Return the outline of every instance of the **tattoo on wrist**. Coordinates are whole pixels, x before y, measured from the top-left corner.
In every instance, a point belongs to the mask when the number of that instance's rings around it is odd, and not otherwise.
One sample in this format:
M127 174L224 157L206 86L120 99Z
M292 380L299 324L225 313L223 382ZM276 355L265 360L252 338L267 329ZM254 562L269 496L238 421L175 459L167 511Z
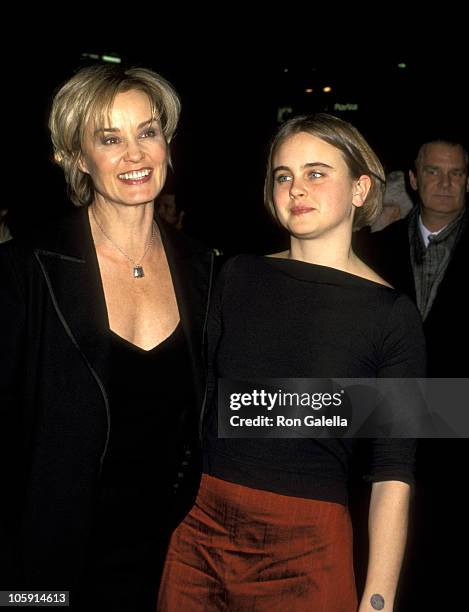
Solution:
M370 602L373 609L378 610L383 610L385 605L385 602L383 597L379 594L373 594L370 599Z

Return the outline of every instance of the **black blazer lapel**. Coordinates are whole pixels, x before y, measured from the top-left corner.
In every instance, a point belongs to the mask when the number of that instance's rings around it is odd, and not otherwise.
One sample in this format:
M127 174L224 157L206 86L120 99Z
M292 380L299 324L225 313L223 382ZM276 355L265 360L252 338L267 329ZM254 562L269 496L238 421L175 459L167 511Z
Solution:
M93 243L86 209L79 209L71 214L62 221L53 239L47 241L47 248L37 248L35 254L47 284L54 308L71 341L82 354L89 366L99 378L97 382L101 384L107 380L108 352L108 317L97 258Z

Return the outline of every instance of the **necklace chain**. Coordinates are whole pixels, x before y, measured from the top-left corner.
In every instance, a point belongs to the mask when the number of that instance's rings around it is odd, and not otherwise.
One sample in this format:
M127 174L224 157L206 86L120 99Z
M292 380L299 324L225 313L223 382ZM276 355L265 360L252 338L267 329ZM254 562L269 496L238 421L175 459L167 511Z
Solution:
M152 222L152 226L151 237L139 262L136 261L127 254L120 246L116 244L106 232L97 218L93 207L91 207L91 211L95 222L102 233L109 242L125 257L130 261L133 265L134 278L144 277L143 268L141 263L147 254L151 247L154 241L156 234L155 229L154 222Z

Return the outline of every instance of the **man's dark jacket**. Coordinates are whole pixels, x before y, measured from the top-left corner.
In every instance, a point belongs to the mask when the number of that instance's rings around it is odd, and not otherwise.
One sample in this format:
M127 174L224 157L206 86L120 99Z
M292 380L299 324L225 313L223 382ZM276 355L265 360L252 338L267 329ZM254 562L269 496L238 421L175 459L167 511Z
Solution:
M468 223L458 240L430 311L424 322L424 330L427 344L428 362L428 376L441 378L452 377L469 377L469 360L461 357L461 352L466 350L469 345L469 293L467 289L469 261ZM411 264L408 228L409 219L405 218L390 225L381 231L359 237L356 244L356 252L387 281L397 289L406 293L415 303L416 297L413 273Z

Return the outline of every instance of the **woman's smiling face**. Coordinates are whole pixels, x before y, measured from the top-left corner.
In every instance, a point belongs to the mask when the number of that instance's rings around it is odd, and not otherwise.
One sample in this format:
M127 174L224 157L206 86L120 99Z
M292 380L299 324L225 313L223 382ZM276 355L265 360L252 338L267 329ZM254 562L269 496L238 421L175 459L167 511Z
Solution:
M95 199L122 205L137 205L153 201L160 192L165 182L168 157L167 146L159 121L153 117L150 100L143 91L131 90L117 95L109 114L109 124L99 129L88 129L85 138L81 163L81 169L90 175L95 189Z
M273 198L278 220L291 234L300 238L314 238L323 235L337 227L346 224L352 227L353 217L352 211L354 206L362 206L364 197L356 195L356 186L360 179L353 180L340 150L317 137L304 132L300 132L289 137L280 144L273 158L274 185Z

